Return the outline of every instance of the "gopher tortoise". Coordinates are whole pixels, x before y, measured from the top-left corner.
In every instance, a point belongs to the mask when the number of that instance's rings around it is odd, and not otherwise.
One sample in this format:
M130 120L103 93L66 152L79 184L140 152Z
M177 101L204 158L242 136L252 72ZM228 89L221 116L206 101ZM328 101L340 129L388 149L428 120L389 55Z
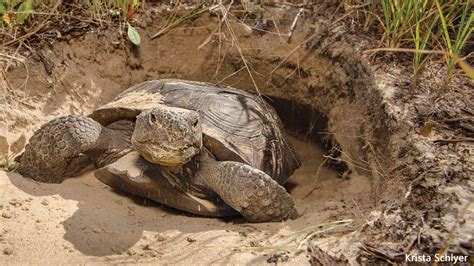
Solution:
M89 117L73 115L57 118L44 125L32 136L19 161L19 173L39 181L53 183L62 182L72 161L80 155L87 155L98 169L94 174L98 179L116 189L156 201L174 208L201 215L221 217L239 213L247 220L253 222L279 221L296 218L298 213L290 196L282 185L299 165L299 160L283 129L282 124L274 109L260 97L229 87L219 87L208 83L179 80L154 80L135 85L122 93L111 102L97 109Z

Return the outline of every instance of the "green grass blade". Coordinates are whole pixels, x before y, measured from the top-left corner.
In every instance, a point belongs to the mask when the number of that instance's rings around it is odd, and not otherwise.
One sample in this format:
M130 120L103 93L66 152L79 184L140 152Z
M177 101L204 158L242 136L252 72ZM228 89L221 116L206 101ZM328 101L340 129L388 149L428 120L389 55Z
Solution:
M452 48L451 41L449 35L448 29L444 15L438 0L436 0L435 3L439 13L440 19L442 23L442 27L443 31L442 33L444 37L445 38L443 38L448 49L448 52L452 52Z

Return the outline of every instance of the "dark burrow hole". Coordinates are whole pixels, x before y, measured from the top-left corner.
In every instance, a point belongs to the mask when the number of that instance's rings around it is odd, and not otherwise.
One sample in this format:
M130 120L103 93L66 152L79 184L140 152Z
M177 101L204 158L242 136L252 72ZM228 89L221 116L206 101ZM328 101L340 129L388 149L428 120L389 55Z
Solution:
M274 97L265 96L265 99L274 107L283 123L287 134L293 137L306 142L310 141L317 144L324 152L324 154L334 159L328 159L325 165L327 167L338 172L341 176L349 169L346 163L337 159L341 154L341 148L333 136L328 130L328 119L326 115L309 105L296 102L285 99Z

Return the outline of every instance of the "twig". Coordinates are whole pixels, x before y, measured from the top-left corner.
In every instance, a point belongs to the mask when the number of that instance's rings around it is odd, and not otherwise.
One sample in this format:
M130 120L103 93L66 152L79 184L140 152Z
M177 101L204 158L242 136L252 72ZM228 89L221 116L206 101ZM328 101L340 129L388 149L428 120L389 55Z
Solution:
M228 75L216 83L216 85L218 85L222 83L229 78L235 75L241 71L241 70L245 69L245 67L241 67L241 68L234 72Z
M5 86L8 92L9 92L13 95L16 96L16 94L12 88L11 85L8 80L6 76L5 72L2 67L1 71L2 75L3 82L4 81L6 86Z
M319 4L319 2L312 2L304 4L305 3L301 4L297 4L288 2L283 2L281 3L277 3L280 5L284 5L297 8L308 8L310 6ZM264 0L263 2L265 2Z
M397 261L401 261L401 256L404 254L392 252L388 252L382 249L378 248L376 248L369 244L365 243L361 246L361 250L365 251L366 253L378 258L386 261L392 264Z
M351 199L357 208L360 213L361 216L364 217L365 220L367 225L371 225L370 224L368 220L364 214L363 213L360 207L357 203L352 197Z
M37 49L35 49L37 54L40 58L43 64L44 68L48 75L51 75L53 71L54 67L54 66L50 60L46 58L41 50Z
M370 1L369 3L360 4L356 5L347 5L348 9L352 10L353 9L358 9L363 8L367 6L371 5Z
M5 68L5 72L9 72L8 71L11 65L13 59L11 57L10 59L7 63L6 67ZM12 54L17 55L19 50L22 46L24 42L21 42L18 46L14 53Z
M2 53L0 53L0 57L4 57L10 59L16 60L22 62L26 61L22 58L17 57L10 55Z
M380 171L380 173L381 171L384 177L387 174L384 171L384 169L379 161L376 153L375 150L371 144L370 141L367 141L367 144L370 148L374 156L374 159L379 167Z
M305 243L311 239L318 234L320 234L339 227L348 226L352 224L353 220L349 219L345 220L337 221L333 222L319 225L317 227L321 229L310 234L303 239L300 243L297 248L297 250L300 250L304 243Z
M223 13L223 17L219 20L219 24L218 26L210 35L198 48L198 50L199 50L206 45L211 41L213 36L218 32L220 32L222 25L222 24L227 17L229 13L229 10L225 9L226 11L227 12ZM222 6L219 8L223 8Z
M311 195L316 189L316 185L317 181L319 178L319 174L322 167L328 160L328 158L325 158L318 167L316 174L316 177L315 177L311 186L312 187L311 190L301 199L305 199Z
M386 52L406 52L411 53L430 54L436 54L445 55L448 53L447 52L440 50L424 50L420 49L402 48L373 48L375 49L370 49L363 51L363 53L367 53Z
M59 13L45 12L39 12L35 11L31 14L41 16L48 16L53 17L51 16L63 17L67 17L75 19L80 21L83 22L94 24L100 26L101 26L101 23L112 24L112 22L98 18L89 19L89 18L79 16L75 15L67 14L63 12ZM78 6L67 4L69 3L62 3L65 5L71 6L75 8L79 8Z
M299 18L304 11L304 8L300 8L300 9L292 22L288 35L287 43L290 43L295 29Z
M169 31L169 30L178 26L184 22L190 19L192 19L204 13L209 11L214 8L216 7L214 6L213 6L205 8L198 10L205 2L204 2L200 4L187 15L177 19L172 22L150 37L152 40L164 34Z
M460 118L444 119L440 120L436 120L436 122L453 122L462 121L469 120L473 121L474 119L474 117L460 117Z
M65 80L61 80L59 81L63 84L66 83L70 88L78 97L85 105L87 102L79 93L73 85L71 85L69 81Z
M432 141L435 143L450 143L467 142L474 142L474 138L464 137L466 138L449 139L438 139Z
M197 49L198 50L200 50L205 46L211 41L213 36L218 32L219 28L216 28L209 36Z
M258 252L271 251L286 251L290 249L291 247L280 245L276 246L267 246L245 247L241 248L244 250L249 250Z

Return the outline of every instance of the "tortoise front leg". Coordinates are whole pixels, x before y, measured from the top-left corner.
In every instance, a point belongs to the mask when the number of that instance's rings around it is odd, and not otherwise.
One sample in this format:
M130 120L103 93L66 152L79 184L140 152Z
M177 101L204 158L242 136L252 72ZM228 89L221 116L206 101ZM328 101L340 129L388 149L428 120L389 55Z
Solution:
M230 161L211 161L206 159L196 177L196 183L201 184L210 188L218 194L224 202L242 214L245 219L252 222L261 222L280 221L297 218L298 214L293 201L287 191L268 175L260 170L242 163Z
M19 160L20 164L18 170L21 174L32 178L38 181L52 183L58 183L62 182L69 163L73 158L96 147L103 132L103 127L95 121L87 117L73 115L69 115L55 119L47 123L34 133Z

